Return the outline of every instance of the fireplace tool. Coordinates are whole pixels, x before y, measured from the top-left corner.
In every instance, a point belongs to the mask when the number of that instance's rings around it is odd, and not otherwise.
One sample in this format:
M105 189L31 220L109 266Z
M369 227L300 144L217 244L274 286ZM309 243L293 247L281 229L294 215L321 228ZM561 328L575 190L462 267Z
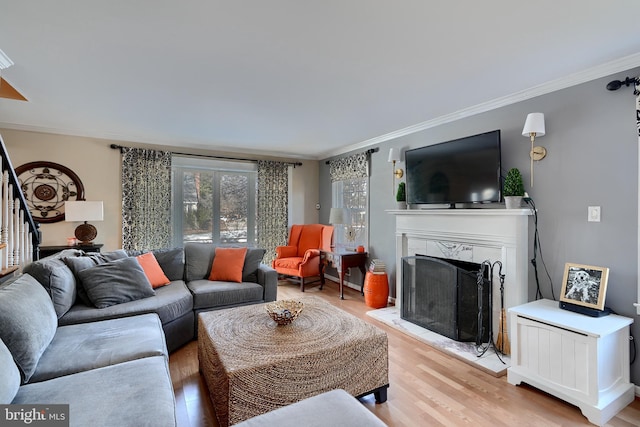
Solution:
M478 296L478 332L476 342L477 358L481 357L492 347L500 362L505 363L493 341L492 314L492 299L493 277L493 267L499 263L499 275L502 275L502 264L499 260L492 264L489 260L485 260L481 264L477 274ZM484 334L483 321L483 313L484 309L483 292L485 284L488 288L488 311L489 315L488 328L488 343L483 346L482 339ZM484 278L488 271L488 279Z
M504 284L505 276L502 272L502 265L500 262L499 268L500 290L501 308L499 320L499 329L496 344L500 352L504 355L510 355L510 344L508 336L506 312L504 304Z

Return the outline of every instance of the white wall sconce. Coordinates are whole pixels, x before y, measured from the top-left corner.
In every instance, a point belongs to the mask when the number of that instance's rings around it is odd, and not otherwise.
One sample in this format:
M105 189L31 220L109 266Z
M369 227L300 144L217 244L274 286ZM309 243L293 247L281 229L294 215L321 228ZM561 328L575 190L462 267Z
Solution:
M401 168L396 169L396 162L400 160L400 150L397 148L390 148L389 153L388 162L393 163L393 185L392 190L395 195L395 178L400 179L404 176L404 172Z
M540 137L545 135L545 128L544 113L529 113L526 119L522 133L523 136L529 136L531 141L530 160L530 186L534 187L534 160L537 161L542 160L546 155L546 149L541 146L534 146L536 136Z

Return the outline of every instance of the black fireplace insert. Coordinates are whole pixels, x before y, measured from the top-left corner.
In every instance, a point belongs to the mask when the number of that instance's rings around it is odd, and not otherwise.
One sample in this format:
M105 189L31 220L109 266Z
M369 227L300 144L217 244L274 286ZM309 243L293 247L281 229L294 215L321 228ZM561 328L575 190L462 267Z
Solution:
M478 286L478 272L481 266L478 264L454 260L446 260L420 255L402 258L402 289L401 318L454 340L467 342L475 341L477 345L489 341L489 327L491 320L489 308L489 277L484 277L482 286ZM482 329L477 329L481 317Z

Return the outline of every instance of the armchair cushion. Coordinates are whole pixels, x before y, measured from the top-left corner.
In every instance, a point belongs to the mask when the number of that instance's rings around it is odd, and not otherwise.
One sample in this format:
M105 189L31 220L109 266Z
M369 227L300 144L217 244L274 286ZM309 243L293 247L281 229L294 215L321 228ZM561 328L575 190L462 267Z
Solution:
M274 268L298 269L300 265L303 261L303 257L288 257L286 258L282 258L274 260L273 264Z

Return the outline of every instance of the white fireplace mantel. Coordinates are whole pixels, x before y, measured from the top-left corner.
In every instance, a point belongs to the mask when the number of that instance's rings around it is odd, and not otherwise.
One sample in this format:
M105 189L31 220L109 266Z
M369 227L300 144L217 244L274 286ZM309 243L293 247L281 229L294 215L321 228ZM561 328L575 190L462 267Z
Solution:
M529 242L529 224L533 211L528 209L410 209L408 210L389 210L385 212L395 216L396 254L396 306L401 307L402 301L402 257L419 254L436 257L453 259L477 263L501 261L503 267L505 296L505 309L528 302ZM497 266L494 270L493 307L494 331L496 330L500 309L500 293Z

